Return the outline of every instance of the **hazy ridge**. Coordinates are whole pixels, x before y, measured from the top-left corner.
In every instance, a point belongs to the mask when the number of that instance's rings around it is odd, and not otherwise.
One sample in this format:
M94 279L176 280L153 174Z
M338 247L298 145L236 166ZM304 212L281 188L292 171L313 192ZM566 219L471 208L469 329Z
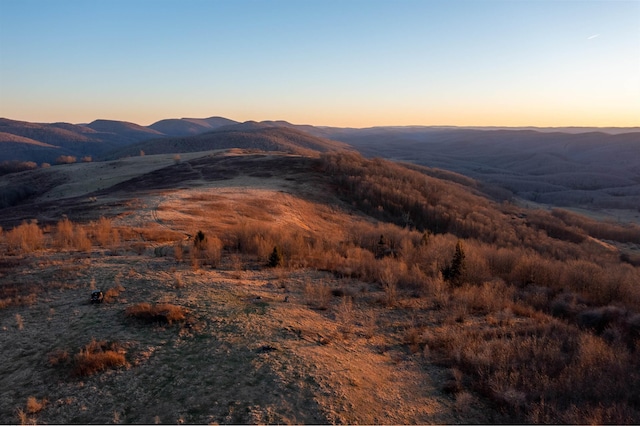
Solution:
M446 126L385 126L359 129L291 124L285 121L239 122L222 117L166 119L145 127L132 123L109 120L97 120L85 125L62 123L42 124L0 119L0 161L27 161L54 163L59 156L91 157L95 160L147 154L178 153L234 148L280 151L308 155L314 153L342 149L355 149L367 156L388 158L456 172L483 182L486 191L501 199L515 198L541 204L592 209L636 210L640 203L640 128L595 128L577 127L555 128L452 127Z

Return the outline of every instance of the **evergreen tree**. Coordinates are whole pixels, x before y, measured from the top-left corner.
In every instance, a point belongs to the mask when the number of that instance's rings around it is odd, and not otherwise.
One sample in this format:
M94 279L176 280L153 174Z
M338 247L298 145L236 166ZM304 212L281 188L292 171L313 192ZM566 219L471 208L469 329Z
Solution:
M448 281L456 285L459 285L465 268L465 256L464 251L461 240L458 240L456 246L454 255L452 259L451 264L442 270L443 278Z
M268 265L271 267L276 267L282 265L283 261L283 257L279 250L278 250L277 246L275 246L269 258Z

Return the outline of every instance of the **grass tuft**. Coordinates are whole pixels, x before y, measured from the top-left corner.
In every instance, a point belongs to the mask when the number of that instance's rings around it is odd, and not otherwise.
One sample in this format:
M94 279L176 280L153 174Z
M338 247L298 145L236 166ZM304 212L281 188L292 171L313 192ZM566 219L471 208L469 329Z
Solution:
M186 310L182 307L166 303L156 304L140 303L126 308L126 316L153 323L157 322L171 324L174 322L185 320L186 316Z

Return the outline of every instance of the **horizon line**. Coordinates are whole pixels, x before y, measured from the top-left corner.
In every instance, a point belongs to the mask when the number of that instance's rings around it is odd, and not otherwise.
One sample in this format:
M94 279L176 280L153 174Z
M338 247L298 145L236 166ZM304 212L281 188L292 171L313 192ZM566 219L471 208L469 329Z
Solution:
M386 124L362 126L348 126L300 123L295 123L282 119L274 119L258 120L252 119L241 121L218 115L214 115L207 117L195 117L165 118L154 121L146 125L132 121L110 118L97 118L91 121L76 122L68 121L35 121L5 117L0 117L2 119L38 124L55 124L60 123L84 126L92 123L96 121L108 121L126 123L132 124L143 127L148 127L161 121L168 120L205 120L213 118L221 118L230 120L239 124L251 122L263 123L266 122L271 122L275 123L280 122L298 126L307 126L323 128L362 129L385 128L474 128L479 129L484 128L489 129L493 128L508 129L530 128L533 129L640 129L640 124L628 126L612 125L546 125L523 124L524 125L476 124L461 125L457 124Z

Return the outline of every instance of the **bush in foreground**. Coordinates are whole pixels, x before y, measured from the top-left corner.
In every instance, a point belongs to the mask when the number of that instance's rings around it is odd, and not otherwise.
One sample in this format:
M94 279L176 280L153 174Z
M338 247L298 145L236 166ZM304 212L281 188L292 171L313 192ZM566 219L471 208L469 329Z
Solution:
M186 316L186 310L182 307L166 303L158 304L140 303L126 308L126 316L149 322L154 322L171 324L174 322L185 320Z
M49 365L53 367L59 366L66 367L70 367L73 374L77 376L88 376L107 369L120 367L126 365L125 350L118 344L114 342L99 341L93 340L71 358L66 350L59 350L55 351L49 355Z

